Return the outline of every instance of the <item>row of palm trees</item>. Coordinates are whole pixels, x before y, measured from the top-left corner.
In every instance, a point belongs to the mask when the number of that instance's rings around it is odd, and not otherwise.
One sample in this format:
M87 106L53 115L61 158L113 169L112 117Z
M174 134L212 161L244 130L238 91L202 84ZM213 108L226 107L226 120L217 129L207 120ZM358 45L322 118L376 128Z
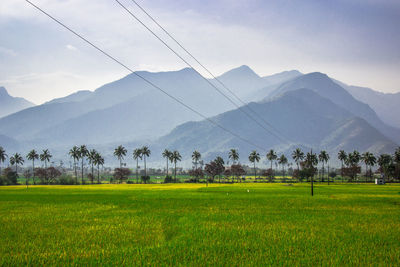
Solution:
M381 154L378 158L372 153L368 151L362 154L355 150L347 154L344 150L339 151L337 156L343 170L344 166L351 167L358 166L362 161L365 165L366 173L372 173L372 168L378 163L379 166L383 166L387 163L393 160L400 163L400 148L398 148L393 156L386 154ZM99 168L104 165L104 159L99 152L94 149L89 149L84 145L79 146L74 146L69 152L70 157L74 160L74 173L77 180L77 163L81 162L81 174L82 184L84 181L84 163L87 158L91 167L91 174L94 178L94 166L97 166L97 177L99 182L100 171ZM296 148L291 155L297 166L297 170L300 171L300 164L305 161L312 161L313 166L322 163L322 178L325 174L325 165L330 161L330 155L323 149L318 155L311 153L305 154L300 148ZM133 157L136 161L136 173L137 181L139 181L139 160L144 160L144 173L147 178L147 171L146 160L151 154L149 147L145 146L133 150ZM177 162L182 161L182 156L177 150L173 151L166 149L161 154L166 160L167 177L169 172L169 162L174 164L174 177L176 182ZM26 158L32 162L32 169L35 170L35 159L44 162L45 168L52 157L48 149L44 149L39 155L36 150L32 150L27 154ZM273 171L273 163L276 162L282 166L282 172L284 173L288 160L284 154L279 156L272 148L266 155L266 159L271 163L270 167ZM121 145L114 149L114 155L119 161L121 169L123 166L123 160L127 153L127 149ZM260 162L261 156L255 149L249 154L248 159L253 165L255 178L257 176L257 172L256 163ZM10 164L15 166L17 172L18 165L23 165L24 160L20 153L16 153L10 157ZM192 154L193 166L197 169L199 164L203 165L200 152L194 151ZM239 154L237 149L231 149L228 154L228 158L235 164L239 161ZM7 156L4 149L0 146L0 174L1 172L1 164L6 160ZM220 159L224 165L223 159Z
M90 150L85 146L87 145L81 145L80 147L76 146L75 146L71 149L70 150L68 154L72 158L74 162L75 182L78 183L77 178L78 180L77 168L77 164L80 160L81 162L81 179L82 185L84 182L84 163L86 159L88 160L91 167L91 179L93 184L94 174L94 166L97 166L97 182L100 183L100 166L103 166L105 162L104 158L102 156L99 152L94 149L90 149Z

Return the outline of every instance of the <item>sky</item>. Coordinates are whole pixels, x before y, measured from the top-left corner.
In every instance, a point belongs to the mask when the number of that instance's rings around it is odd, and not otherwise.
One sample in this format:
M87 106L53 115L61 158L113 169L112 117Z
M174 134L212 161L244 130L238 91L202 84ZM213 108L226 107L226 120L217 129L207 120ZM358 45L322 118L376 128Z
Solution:
M304 73L319 71L348 84L369 87L381 92L400 92L400 0L332 0L328 1L312 0L295 1L281 0L136 0L209 69L217 75L244 64L250 66L260 77L288 70L296 69ZM25 0L0 0L0 86L5 86L11 95L25 98L37 104L81 90L91 90L129 74L127 70L113 62L30 6ZM183 63L121 8L115 0L30 0L87 38L134 70L163 71L176 70L187 66ZM119 0L163 38L167 37L129 0ZM168 41L171 46L181 52L176 45Z

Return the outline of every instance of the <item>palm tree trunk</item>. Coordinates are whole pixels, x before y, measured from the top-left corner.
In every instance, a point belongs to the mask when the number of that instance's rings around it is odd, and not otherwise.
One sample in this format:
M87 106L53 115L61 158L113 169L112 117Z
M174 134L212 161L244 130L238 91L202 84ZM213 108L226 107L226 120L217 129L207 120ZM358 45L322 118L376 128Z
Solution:
M146 156L144 156L144 162L145 172L145 176L147 176L147 172L146 161Z
M94 176L93 163L91 165L91 169L92 181L91 181L93 185L94 181Z
M368 165L366 163L366 170L365 179L365 183L367 183L367 177L368 167L367 169Z
M82 157L81 166L81 172L82 176L81 174L81 181L83 186L84 181L83 178L84 180L83 175L84 175L83 172L84 174L83 165L83 159Z
M174 167L175 165L174 170L174 174L175 184L177 182L176 175L176 162L175 160L175 164Z
M327 177L328 181L328 185L330 185L330 181L329 170L329 163L328 166L328 173Z
M97 181L98 179L98 184L100 184L99 173L99 165L97 165L98 171L98 178Z
M166 172L166 178L168 175L168 160L169 160L167 157L166 164L167 162L166 167L167 165Z
M120 159L120 167L122 170L122 159L120 157L119 161Z
M35 173L34 160L33 161L33 172L32 170L33 173L32 175L33 181L34 186L36 184L35 181ZM1 171L0 169L0 173L1 175Z
M254 168L255 178L255 182L257 178L256 174L256 171L255 162L254 163Z
M324 161L322 164L322 182L324 182L324 170L325 172L324 165Z
M138 163L138 159L140 158L137 158L137 164L136 173L137 181L137 185L139 183L138 172L138 167L139 169Z
M343 182L343 161L341 161L341 172L342 184Z
M77 175L77 167L75 157L74 160L74 164L75 176L76 184L78 184L78 181L77 178L78 180Z

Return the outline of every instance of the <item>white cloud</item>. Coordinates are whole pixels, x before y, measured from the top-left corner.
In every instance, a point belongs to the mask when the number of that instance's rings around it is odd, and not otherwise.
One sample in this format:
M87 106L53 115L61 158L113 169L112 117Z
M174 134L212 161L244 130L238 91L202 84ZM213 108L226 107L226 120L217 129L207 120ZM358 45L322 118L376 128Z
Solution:
M70 44L69 44L65 46L66 48L67 49L73 51L77 51L78 49L74 46Z

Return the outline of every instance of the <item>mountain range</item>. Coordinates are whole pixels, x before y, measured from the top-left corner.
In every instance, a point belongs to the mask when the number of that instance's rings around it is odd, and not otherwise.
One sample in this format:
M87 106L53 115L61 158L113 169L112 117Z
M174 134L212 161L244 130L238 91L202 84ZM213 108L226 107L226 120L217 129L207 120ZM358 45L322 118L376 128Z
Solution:
M335 152L341 149L391 153L400 142L400 131L396 126L394 116L388 109L385 113L382 103L389 102L384 96L381 105L368 96L376 91L345 85L319 72L303 74L295 70L264 77L259 76L247 66L242 66L225 73L215 79L206 80L190 68L174 71L153 73L144 71L131 74L121 79L105 85L94 91L80 91L65 97L52 100L42 105L29 107L0 119L0 145L9 149L53 148L61 154L57 157L66 158L66 150L73 145L85 144L95 147L109 147L122 143L128 146L147 144L151 146L154 161L161 160L160 152L165 148L178 149L186 158L195 149L201 151L207 159L236 147L243 155L254 149L274 149L287 154L295 147L322 149ZM257 146L257 148L227 133L195 113L191 112L164 94L172 95L229 130L236 133ZM234 100L236 99L221 86L221 82L243 101L239 109L218 93L209 83L213 84L222 90ZM165 93L156 90L141 79L136 74L144 77L163 89ZM258 124L242 112L250 114L255 111Z

